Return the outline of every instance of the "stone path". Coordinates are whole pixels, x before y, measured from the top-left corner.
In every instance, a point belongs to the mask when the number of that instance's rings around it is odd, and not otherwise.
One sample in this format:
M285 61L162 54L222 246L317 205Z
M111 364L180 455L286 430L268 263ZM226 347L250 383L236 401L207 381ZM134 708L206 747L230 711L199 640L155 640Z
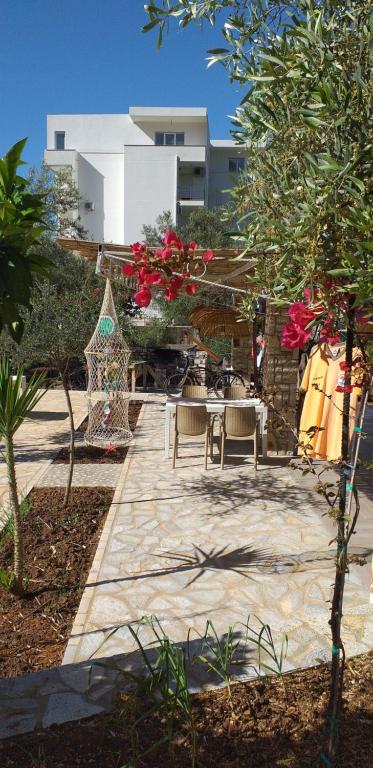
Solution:
M52 389L45 394L36 407L32 414L32 419L24 423L15 434L16 472L20 496L25 496L38 481L61 447L67 444L69 435L69 429L68 414L64 392L59 389ZM8 497L6 478L6 466L3 457L0 442L0 527L6 516ZM75 425L78 426L83 420L87 412L85 391L71 391L71 396Z
M122 467L120 464L76 464L74 468L72 486L81 486L94 487L99 486L116 487ZM60 464L56 463L51 465L41 477L36 484L39 487L57 487L66 485L69 469L68 464Z
M140 620L144 615L156 614L164 629L173 640L185 642L189 628L203 633L207 618L212 620L220 636L233 624L246 621L249 613L270 624L276 640L285 632L289 635L288 668L313 664L319 659L330 658L330 639L328 629L330 587L333 577L333 556L327 545L333 534L321 500L282 459L272 458L261 464L255 477L250 457L244 460L239 454L241 443L223 471L219 467L215 447L215 462L203 470L202 443L182 441L176 471L163 455L164 405L161 396L149 394L142 410L133 444L130 448L122 476L64 657L64 663L117 654L128 654L136 648L127 626L122 627L102 645L103 641L115 627ZM369 604L369 593L360 566L353 566L347 578L344 623L344 638L348 655L359 653L373 646L373 606ZM140 629L144 643L154 638L149 629ZM242 666L239 675L250 671Z

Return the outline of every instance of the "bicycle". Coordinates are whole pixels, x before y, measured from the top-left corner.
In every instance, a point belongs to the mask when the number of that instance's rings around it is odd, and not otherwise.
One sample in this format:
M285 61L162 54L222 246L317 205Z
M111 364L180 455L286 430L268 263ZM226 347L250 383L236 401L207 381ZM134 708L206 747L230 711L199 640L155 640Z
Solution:
M245 386L245 382L242 376L231 368L222 368L222 360L214 365L220 370L214 370L210 367L204 368L195 365L190 361L189 357L185 352L185 366L177 366L176 373L172 374L166 381L165 386L167 394L177 394L181 392L184 385L202 385L206 386L208 390L213 391L218 397L222 397L224 388L238 385Z

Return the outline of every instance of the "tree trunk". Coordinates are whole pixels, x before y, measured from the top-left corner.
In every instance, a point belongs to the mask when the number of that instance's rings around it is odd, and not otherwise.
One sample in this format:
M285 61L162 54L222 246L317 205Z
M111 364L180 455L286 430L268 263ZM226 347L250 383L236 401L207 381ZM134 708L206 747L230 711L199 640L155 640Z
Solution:
M73 413L68 384L66 369L61 376L62 380L62 383L66 398L69 415L70 431L69 460L69 472L63 502L63 508L66 508L68 504L70 496L72 482L74 466L75 440L75 431Z
M18 498L13 442L12 436L5 434L4 436L8 483L10 507L13 518L13 532L14 554L14 580L12 586L12 591L19 596L23 593L23 549L22 526L19 500Z
M347 561L347 542L348 522L346 518L347 507L346 502L346 490L350 490L350 482L348 461L349 455L349 427L350 405L350 393L345 391L343 403L341 454L342 459L340 472L339 505L337 523L337 549L335 578L330 623L332 634L332 657L331 676L327 716L329 731L326 754L322 753L322 764L328 768L333 768L338 746L338 730L342 691L344 663L344 650L341 635L341 624L343 613L343 599ZM354 311L352 307L353 299L351 299L348 312L346 344L346 363L351 367L353 354L354 332ZM345 371L345 385L349 387L351 380L350 371Z

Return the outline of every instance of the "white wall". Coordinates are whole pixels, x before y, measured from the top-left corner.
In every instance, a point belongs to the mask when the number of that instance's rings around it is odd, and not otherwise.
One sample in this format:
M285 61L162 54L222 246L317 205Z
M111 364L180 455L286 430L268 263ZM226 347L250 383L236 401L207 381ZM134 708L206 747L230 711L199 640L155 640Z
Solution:
M177 156L166 150L170 148L154 147L130 147L126 146L124 156L124 243L128 244L142 239L141 232L143 225L154 225L157 218L164 210L170 210L175 221L176 215Z
M65 132L65 149L75 149L80 152L96 152L122 153L124 143L151 143L138 126L134 124L128 115L48 115L47 120L47 149L55 149L55 131Z
M230 200L229 192L222 191L233 187L236 181L238 175L229 173L229 158L233 157L242 156L242 150L240 153L234 148L228 148L210 149L209 184L209 192L208 205L210 208L225 204Z
M145 121L139 125L132 121L129 115L123 115L48 115L47 120L47 149L55 150L55 132L65 132L65 149L74 149L80 152L121 152L125 144L135 145L154 144L155 131L185 132L185 145L207 145L208 131L207 121L194 123L190 122L181 123L180 120L164 120Z
M118 154L84 153L81 157L79 168L80 175L78 184L80 193L83 199L83 204L80 211L83 225L89 230L91 239L103 239L107 242L124 243L123 210L124 200L123 177L124 157ZM95 212L84 213L84 201L95 202ZM102 214L100 221L98 219L100 207ZM96 175L92 174L92 168Z

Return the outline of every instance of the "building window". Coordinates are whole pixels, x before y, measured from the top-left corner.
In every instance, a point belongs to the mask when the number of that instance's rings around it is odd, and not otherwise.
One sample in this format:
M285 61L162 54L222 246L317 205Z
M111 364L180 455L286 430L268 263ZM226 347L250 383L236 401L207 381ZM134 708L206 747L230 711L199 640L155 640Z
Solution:
M155 132L155 145L160 146L183 146L185 142L185 134L180 132Z
M65 132L55 132L55 149L58 150L65 150Z
M232 173L238 173L244 170L245 168L245 158L241 157L236 157L238 158L229 158L229 172Z

